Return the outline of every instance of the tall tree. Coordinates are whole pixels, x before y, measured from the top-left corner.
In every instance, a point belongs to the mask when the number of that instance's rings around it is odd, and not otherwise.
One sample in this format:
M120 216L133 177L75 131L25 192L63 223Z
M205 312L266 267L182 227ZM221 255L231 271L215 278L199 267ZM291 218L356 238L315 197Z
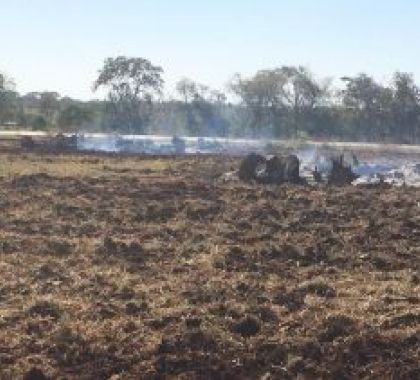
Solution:
M5 74L0 72L0 91L14 91L15 89L15 85L14 81Z
M197 136L211 135L224 136L227 134L228 123L223 114L223 110L226 102L226 95L220 91L212 90L208 87L199 83L193 81L187 78L183 78L176 85L176 89L183 102L182 108L184 112L187 131L191 134Z
M285 107L291 109L291 114L293 130L293 135L297 138L298 129L306 130L306 121L313 117L312 113L314 109L324 98L328 92L328 88L326 84L322 85L315 80L309 70L301 66L284 66L279 70L284 77L280 94L281 101Z
M258 129L270 127L280 134L292 133L296 136L299 128L304 128L304 123L305 119L303 116L313 110L326 93L327 89L316 82L312 77L308 70L302 67L287 66L283 66L279 68L258 71L253 77L245 79L238 75L234 79L231 88L236 95L240 98L243 105L250 114L250 127L255 137Z
M420 119L420 92L419 87L415 84L413 76L411 74L400 72L396 72L393 77L392 86L394 94L392 111L395 125L398 126L405 136L404 142L408 142L415 143L417 140L418 131Z
M86 123L90 122L92 119L92 113L85 107L80 106L75 104L71 104L62 110L58 119L58 124L61 130L65 132L76 132Z
M43 92L39 94L39 104L41 113L44 115L47 122L49 126L55 126L55 120L58 115L60 107L59 98L60 100L60 95L56 92Z
M0 124L11 121L15 121L16 116L18 108L18 95L15 89L15 85L12 79L8 77L4 74L0 72Z
M345 88L342 93L343 97L343 104L349 112L352 118L359 137L374 141L386 134L387 122L390 106L392 99L392 93L390 89L378 83L371 77L363 73L353 77L343 77L342 79L345 83Z
M144 133L150 117L152 102L155 96L161 94L162 87L164 82L162 78L163 68L153 65L149 60L142 58L130 58L123 56L106 59L97 79L94 84L94 91L101 87L108 89L108 106L107 111L110 117L111 127L124 130L129 132Z
M242 78L238 73L234 78L230 86L231 90L238 96L242 104L243 110L247 114L245 118L250 129L253 137L257 137L259 131L272 124L273 118L277 116L281 107L279 97L281 87L284 85L284 78L276 68L275 70L264 70L258 71L252 78Z

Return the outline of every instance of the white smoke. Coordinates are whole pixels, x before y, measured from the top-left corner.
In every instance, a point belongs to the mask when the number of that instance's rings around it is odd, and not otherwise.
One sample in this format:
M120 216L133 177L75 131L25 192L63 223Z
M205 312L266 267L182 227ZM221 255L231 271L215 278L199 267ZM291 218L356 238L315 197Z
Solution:
M360 176L354 183L356 185L383 182L399 185L405 184L420 187L420 165L419 155L412 152L413 147L408 147L405 154L394 154L390 146L383 150L377 149L372 151L368 159L357 159L356 154L352 154L348 146L345 159L352 167L353 171ZM171 154L178 153L173 143L173 137L167 136L133 135L99 134L78 135L78 149L84 151L123 152L145 154ZM185 144L185 154L195 154L199 153L214 154L231 154L242 155L252 152L266 153L269 145L275 154L277 147L279 152L286 151L282 147L281 143L269 142L261 140L200 137L180 137ZM338 156L341 147L327 147L317 144L306 143L305 146L286 149L295 153L301 161L301 172L304 177L312 178L312 172L316 169L325 175L331 168L331 158ZM350 149L361 147L356 144L350 143Z

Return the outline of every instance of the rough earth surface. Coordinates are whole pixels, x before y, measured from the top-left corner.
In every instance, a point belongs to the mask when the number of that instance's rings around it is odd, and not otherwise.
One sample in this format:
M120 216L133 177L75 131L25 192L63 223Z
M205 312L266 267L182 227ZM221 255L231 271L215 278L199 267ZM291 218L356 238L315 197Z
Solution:
M240 159L225 157L143 157L93 154L48 154L26 153L3 144L0 148L0 379L200 379L315 379L388 378L411 379L420 378L420 189L387 186L353 187L266 185L220 180L220 175L237 167Z

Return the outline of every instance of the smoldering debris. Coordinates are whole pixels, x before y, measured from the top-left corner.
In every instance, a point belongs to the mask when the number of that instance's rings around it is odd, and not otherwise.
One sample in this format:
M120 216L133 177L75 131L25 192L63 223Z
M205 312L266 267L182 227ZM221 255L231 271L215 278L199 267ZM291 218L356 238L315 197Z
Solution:
M400 147L395 152L386 146L381 150L354 144L347 148L311 143L300 143L284 142L283 144L258 140L228 138L130 135L124 135L101 133L85 133L87 134L21 135L20 146L22 150L48 153L75 152L102 152L150 155L218 154L243 157L246 162L240 171L235 173L237 178L247 181L252 180L262 183L301 183L303 179L309 183L328 183L334 185L372 185L384 183L399 186L420 186L420 153L410 152L414 150ZM298 174L290 172L291 162L284 168L284 158L293 155L298 159ZM260 155L260 157L249 158L250 152ZM295 158L293 166L297 167ZM228 178L235 178L231 174Z
M355 186L374 185L386 184L394 186L409 186L420 187L420 156L415 154L393 154L389 152L360 152L356 155L353 151L336 152L329 150L316 149L310 150L309 149L302 151L296 151L301 161L301 175L306 178L309 182L320 183L325 182L335 185L340 185L351 184Z
M158 155L189 154L219 154L244 155L254 151L261 153L266 151L266 142L262 140L258 140L212 137L169 136L151 135L121 135L102 133L87 133L89 134L78 135L78 150L83 151L91 151L121 153L153 154Z
M348 185L355 181L359 176L353 172L351 165L346 163L344 160L344 155L341 155L337 158L332 158L332 166L327 178L328 184L341 186L344 185Z
M20 141L20 145L22 149L29 151L52 152L72 152L77 151L77 147L78 139L77 135L70 135L68 136L60 133L46 138L36 140L29 136L23 136Z
M174 136L172 139L172 144L174 148L176 154L184 154L186 150L186 142L181 138L177 136Z
M398 186L403 185L420 186L420 164L412 163L397 163L393 164L378 161L378 158L372 158L372 163L367 163L360 159L353 153L339 154L315 152L317 153L309 156L307 151L301 154L298 150L297 154L290 154L282 156L266 156L256 153L250 153L243 158L236 173L236 177L241 181L265 184L279 184L286 183L303 184L307 183L320 184L324 183L335 186L388 184ZM233 173L229 173L229 177L223 177L233 179Z
M85 152L96 152L119 153L160 155L189 154L221 154L242 155L247 154L252 151L264 152L266 145L264 141L253 140L209 137L194 137L143 135L125 135L105 133L88 133L84 134L59 134L54 136L49 134L44 134L35 138L29 135L23 135L20 141L22 149L31 150L55 146L60 147L57 143L65 141L71 144L65 144L65 148L69 145L75 150Z
M31 136L23 136L20 140L20 144L22 148L27 150L31 150L35 148L36 144L34 140Z

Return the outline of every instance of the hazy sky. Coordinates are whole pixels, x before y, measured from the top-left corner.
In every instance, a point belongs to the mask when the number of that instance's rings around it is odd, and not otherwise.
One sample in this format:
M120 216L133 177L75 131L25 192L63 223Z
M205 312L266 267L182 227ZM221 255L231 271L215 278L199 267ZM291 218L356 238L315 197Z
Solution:
M250 74L259 69L288 64L306 64L318 77L350 75L363 71L371 73L379 80L385 80L397 69L414 73L420 81L420 1L416 0L18 0L0 0L0 68L15 79L18 91L55 90L64 95L86 99L97 96L91 92L91 86L104 59L109 56L124 55L145 57L164 68L166 81L170 89L178 79L185 76L217 88L222 88L235 72Z

